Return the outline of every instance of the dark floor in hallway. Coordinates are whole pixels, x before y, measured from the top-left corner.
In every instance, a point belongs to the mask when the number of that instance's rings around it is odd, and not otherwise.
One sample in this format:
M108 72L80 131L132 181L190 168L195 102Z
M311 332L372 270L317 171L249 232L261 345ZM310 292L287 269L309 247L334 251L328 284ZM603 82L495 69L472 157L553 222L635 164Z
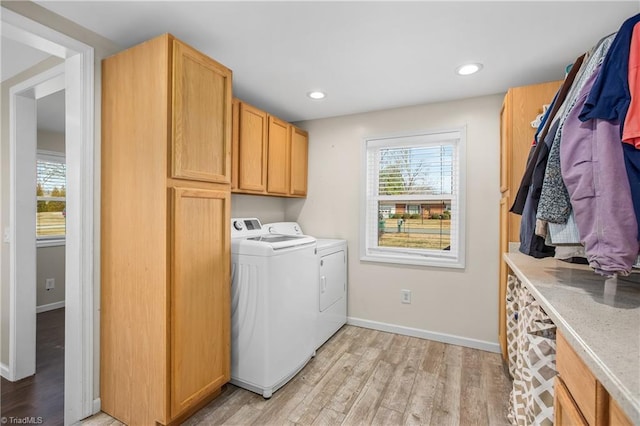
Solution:
M4 424L7 417L6 424L19 423L50 425L62 425L64 421L64 333L65 309L63 308L37 314L37 337L36 374L16 382L10 382L1 378L0 413ZM34 418L22 421L25 417Z

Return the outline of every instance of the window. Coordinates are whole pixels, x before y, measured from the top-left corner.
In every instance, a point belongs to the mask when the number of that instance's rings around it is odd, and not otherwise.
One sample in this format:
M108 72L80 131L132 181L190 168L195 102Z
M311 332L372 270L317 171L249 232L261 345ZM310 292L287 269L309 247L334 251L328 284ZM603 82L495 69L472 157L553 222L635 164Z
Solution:
M37 200L36 233L39 245L63 241L66 233L66 167L64 155L53 152L38 151L37 158L37 170L36 193Z
M465 268L464 227L464 169L464 128L452 131L420 133L402 136L366 139L363 154L364 185L361 227L361 260L418 265Z

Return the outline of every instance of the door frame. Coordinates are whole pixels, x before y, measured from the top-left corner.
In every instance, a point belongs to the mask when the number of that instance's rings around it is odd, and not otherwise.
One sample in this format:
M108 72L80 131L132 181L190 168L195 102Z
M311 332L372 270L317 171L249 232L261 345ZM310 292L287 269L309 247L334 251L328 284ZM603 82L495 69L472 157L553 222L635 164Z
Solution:
M65 268L65 335L64 418L65 424L73 424L99 410L99 399L95 404L93 399L94 377L94 286L97 279L94 275L95 248L99 242L99 235L95 226L94 169L94 89L94 51L92 47L10 10L2 8L2 35L27 45L64 59L65 97L65 152L67 167L67 184ZM15 222L20 212L16 201L18 187L15 161L17 144L15 130L17 106L21 103L30 88L24 82L10 89L10 220L9 224L10 256L10 343L10 356L8 370L9 379L15 381L20 348L15 344L22 325L17 319L17 313L22 309L17 303L25 289L23 285L17 285L16 270L21 263L20 252L15 248L22 235L17 232ZM35 318L35 303L29 307L29 314ZM27 292L34 291L30 287L35 285L35 280L26 287ZM31 84L37 83L35 78L29 80Z

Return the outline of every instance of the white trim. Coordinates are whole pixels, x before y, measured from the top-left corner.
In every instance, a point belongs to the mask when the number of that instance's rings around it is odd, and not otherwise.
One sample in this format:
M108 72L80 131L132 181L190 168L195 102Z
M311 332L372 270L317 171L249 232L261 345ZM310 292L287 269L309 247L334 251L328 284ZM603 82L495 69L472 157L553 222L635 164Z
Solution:
M64 418L65 424L73 424L94 413L94 335L94 239L100 236L95 234L94 221L95 202L94 197L95 166L94 161L94 119L95 113L94 88L94 48L10 10L2 8L2 35L64 59L65 94L67 182L67 216L70 220L67 227L65 271L66 277L65 348L65 413ZM16 236L14 229L11 238L10 254L15 251ZM10 333L15 331L14 306L11 315ZM15 202L15 189L12 184L11 203ZM16 290L15 281L11 281L12 291ZM9 268L16 269L14 263Z
M60 163L66 163L65 154L64 152L60 152L40 149L37 149L37 159L45 161Z
M347 324L360 327L398 334L446 343L496 353L501 353L499 344L480 340L453 335L420 329L385 323L357 318L351 317L347 317Z
M9 378L9 369L8 365L4 363L0 363L0 376L1 376L7 380L11 380Z
M38 248L52 247L65 246L66 244L66 240L63 236L63 238L44 238L42 237L37 239L36 246Z
M12 382L35 374L36 361L35 357L36 347L36 260L35 231L36 205L30 189L35 183L35 155L37 142L36 121L36 101L33 88L38 85L55 77L55 72L45 72L20 84L11 87L9 91L10 139L10 190L9 227L10 231L9 262L9 307L10 313L9 336L9 376Z
M48 304L36 306L36 313L40 313L49 311L65 307L65 302L64 300L62 301L56 302Z
M93 402L92 407L93 405L92 414L93 416L101 411L101 398L99 397L93 400Z

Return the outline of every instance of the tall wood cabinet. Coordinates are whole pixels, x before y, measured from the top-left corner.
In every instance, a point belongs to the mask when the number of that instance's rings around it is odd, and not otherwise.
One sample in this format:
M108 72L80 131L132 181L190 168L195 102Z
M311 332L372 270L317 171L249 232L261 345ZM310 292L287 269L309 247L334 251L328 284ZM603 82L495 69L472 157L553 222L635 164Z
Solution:
M550 104L562 81L551 82L513 88L509 89L504 99L500 115L500 184L501 198L500 202L499 271L499 337L503 358L507 360L506 335L506 307L505 303L507 278L507 266L502 257L502 253L508 251L509 242L519 242L520 216L509 212L516 195L526 167L526 162L536 129L530 124L543 110L543 105Z
M307 193L308 145L308 132L237 99L233 99L233 120L232 131L233 147L232 151L233 171L231 187L234 193L238 193L292 197L305 197Z
M102 70L102 103L101 310L101 409L126 424L170 424L179 422L217 394L230 377L230 233L231 70L167 34L153 39L104 60Z

